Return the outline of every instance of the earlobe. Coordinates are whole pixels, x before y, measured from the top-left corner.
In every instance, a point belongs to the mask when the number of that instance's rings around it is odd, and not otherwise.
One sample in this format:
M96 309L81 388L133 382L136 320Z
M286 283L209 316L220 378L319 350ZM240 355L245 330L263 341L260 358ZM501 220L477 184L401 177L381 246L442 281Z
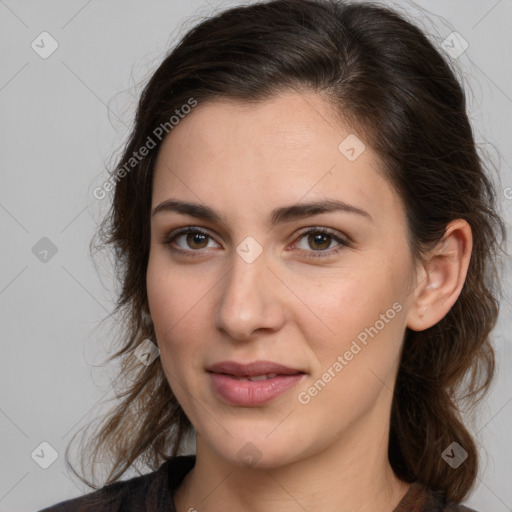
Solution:
M414 292L415 298L409 310L406 326L415 331L422 331L434 325L444 318L455 303L460 294L466 278L472 250L472 234L470 225L464 219L456 219L448 224L443 237L437 245L425 257L426 262L419 270L421 274Z

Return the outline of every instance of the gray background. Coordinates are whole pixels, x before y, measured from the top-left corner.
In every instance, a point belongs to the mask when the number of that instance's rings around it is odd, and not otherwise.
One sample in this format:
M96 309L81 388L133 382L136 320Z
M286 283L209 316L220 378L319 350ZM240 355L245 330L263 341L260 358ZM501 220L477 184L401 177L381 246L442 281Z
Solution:
M108 205L108 199L96 200L91 191L106 180L105 167L112 164L130 126L138 93L171 44L199 19L239 2L197 1L163 1L91 0L55 1L0 0L0 47L2 63L0 70L0 151L1 159L0 220L3 244L0 284L1 344L0 381L0 511L33 511L89 490L67 471L62 454L73 433L105 409L97 408L109 395L115 366L100 367L109 350L111 322L99 323L112 309L114 294L108 260L102 261L96 269L89 254L89 242ZM512 217L511 122L512 106L512 76L510 67L512 0L429 0L415 3L399 2L391 4L410 13L439 46L455 29L469 43L468 49L453 62L465 76L470 112L478 143L500 167L501 181L497 188L509 227ZM512 381L511 318L510 295L507 290L495 335L499 374L492 391L478 415L474 431L482 447L482 468L475 491L466 503L482 512L512 511ZM59 45L54 54L43 60L30 45L44 31L49 32ZM59 455L47 470L36 464L52 453L39 443L48 442ZM58 252L41 253L48 241L39 242L47 236ZM505 286L510 290L510 268Z

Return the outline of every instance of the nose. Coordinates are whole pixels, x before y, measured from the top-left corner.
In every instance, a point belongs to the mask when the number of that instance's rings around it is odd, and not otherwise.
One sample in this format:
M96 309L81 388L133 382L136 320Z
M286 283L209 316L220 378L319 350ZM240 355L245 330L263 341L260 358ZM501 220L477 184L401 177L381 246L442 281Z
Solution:
M283 298L279 293L283 293L282 284L269 267L264 252L256 260L249 263L236 253L233 256L233 262L232 269L223 281L225 286L220 289L220 297L215 309L214 322L216 327L226 332L231 338L242 341L249 339L259 330L278 331L285 321L286 315Z

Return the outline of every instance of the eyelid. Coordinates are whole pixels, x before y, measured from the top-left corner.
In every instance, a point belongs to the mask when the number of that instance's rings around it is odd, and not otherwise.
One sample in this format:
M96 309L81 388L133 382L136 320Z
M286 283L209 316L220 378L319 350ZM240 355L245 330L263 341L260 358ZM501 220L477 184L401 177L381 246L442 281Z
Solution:
M348 245L353 243L353 240L349 236L342 232L333 228L322 226L310 226L302 228L294 236L298 238L301 237L305 234L317 232L324 233L336 239L340 240L344 243Z

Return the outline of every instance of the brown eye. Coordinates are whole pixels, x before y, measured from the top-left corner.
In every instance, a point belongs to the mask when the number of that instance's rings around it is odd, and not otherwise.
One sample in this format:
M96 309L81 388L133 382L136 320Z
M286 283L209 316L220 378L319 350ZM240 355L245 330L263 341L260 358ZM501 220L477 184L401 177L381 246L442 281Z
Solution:
M314 228L302 233L296 246L302 251L306 253L304 257L309 258L328 257L336 254L346 247L350 247L350 243L328 229L326 228ZM331 245L334 240L338 245L333 248ZM304 243L302 247L299 245L304 239Z
M164 245L169 245L172 251L183 253L196 253L205 252L201 250L208 248L208 242L213 239L208 233L196 228L187 227L182 229L177 232L169 234L163 241Z
M196 249L200 249L205 247L204 244L205 240L207 240L208 236L201 233L195 232L193 233L189 233L181 236L185 236L185 238L187 245L191 248Z
M314 249L324 250L328 248L333 237L324 233L318 233L316 234L308 234L307 238L309 246Z

